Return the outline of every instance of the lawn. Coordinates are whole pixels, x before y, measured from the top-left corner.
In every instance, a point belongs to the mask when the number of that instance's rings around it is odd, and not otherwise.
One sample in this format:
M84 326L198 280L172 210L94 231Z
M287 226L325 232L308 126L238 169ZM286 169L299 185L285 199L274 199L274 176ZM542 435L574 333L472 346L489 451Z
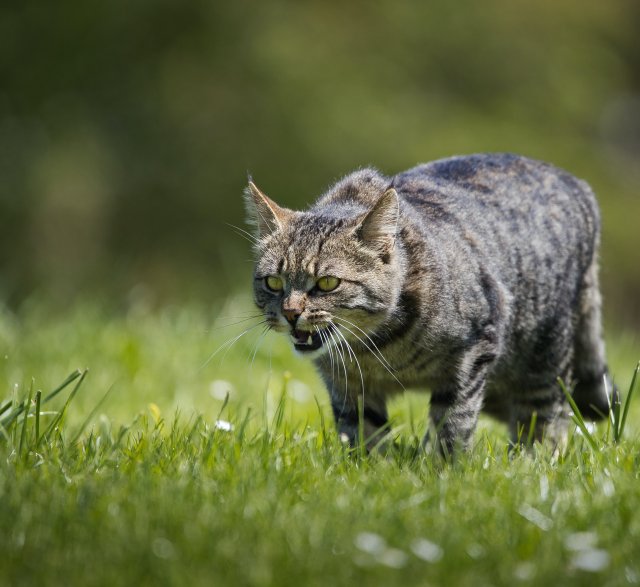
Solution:
M291 354L287 341L270 334L263 337L260 324L233 342L244 330L258 323L248 299L234 298L207 306L195 304L151 310L140 296L116 311L101 303L79 304L61 313L34 298L15 313L0 309L0 423L0 585L402 585L631 585L640 583L640 396L632 402L622 439L616 441L611 427L601 423L594 433L573 431L566 452L555 456L543 445L523 454L508 453L506 429L483 419L470 452L448 466L433 461L417 449L426 421L429 397L411 392L390 406L397 442L386 456L349 453L335 438L327 397L311 366ZM627 391L640 353L640 340L622 331L608 337L611 368L622 389ZM30 397L27 419L19 408Z

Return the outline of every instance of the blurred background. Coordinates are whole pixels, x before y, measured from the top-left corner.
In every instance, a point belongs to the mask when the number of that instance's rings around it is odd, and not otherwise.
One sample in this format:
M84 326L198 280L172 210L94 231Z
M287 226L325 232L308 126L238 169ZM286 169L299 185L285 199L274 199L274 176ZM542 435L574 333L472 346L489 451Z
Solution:
M267 194L286 206L303 207L339 177L359 166L374 165L389 175L429 159L480 151L511 151L552 162L591 182L603 209L603 282L608 320L633 329L640 325L640 4L635 0L572 0L350 1L327 0L248 2L141 0L39 2L4 2L0 10L0 301L15 307L35 292L65 304L77 297L100 296L125 303L138 295L156 303L220 299L250 286L249 246L228 224L243 226L242 193L248 171Z

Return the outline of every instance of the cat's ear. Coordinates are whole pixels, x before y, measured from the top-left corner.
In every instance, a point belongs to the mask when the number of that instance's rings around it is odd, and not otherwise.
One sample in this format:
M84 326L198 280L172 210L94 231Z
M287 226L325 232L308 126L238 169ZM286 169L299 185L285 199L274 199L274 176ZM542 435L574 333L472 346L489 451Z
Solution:
M399 201L397 193L395 189L389 188L378 200L360 223L357 229L357 232L361 240L369 247L379 252L383 255L388 255L393 249L395 241L398 224L399 212Z
M248 222L256 227L258 237L262 237L279 229L284 225L293 212L285 208L278 206L274 201L269 198L250 180L244 191L245 201Z

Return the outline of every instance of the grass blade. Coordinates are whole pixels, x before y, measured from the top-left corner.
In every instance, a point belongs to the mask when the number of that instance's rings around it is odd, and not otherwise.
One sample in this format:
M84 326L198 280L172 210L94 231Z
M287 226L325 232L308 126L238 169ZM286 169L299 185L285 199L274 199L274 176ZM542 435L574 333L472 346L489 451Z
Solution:
M606 375L603 375L603 381L607 398L608 398L609 410L608 419L605 414L605 417L608 423L606 437L608 441L610 430L613 430L613 438L616 443L620 440L621 434L621 406L620 397L614 397L615 385L612 381L613 388L609 391L608 384Z
M216 421L221 419L222 418L222 414L227 406L229 402L230 398L230 393L227 391L224 398L222 405L219 411L217 416Z
M106 401L115 387L117 383L113 383L91 411L81 425L72 439L70 444L74 444L79 438L89 423L93 418L97 412Z
M19 444L18 453L20 455L22 454L22 450L26 436L26 430L28 417L30 410L33 393L34 381L32 377L30 386L29 393L26 404L26 411L24 415L21 429L20 440Z
M3 405L0 409L0 415L4 414L6 411L10 409L12 405L12 401L9 401Z
M35 412L35 446L37 446L39 441L40 419L41 403L41 399L42 393L39 389L36 393L36 397L35 399L36 403Z
M535 437L535 433L537 422L537 415L538 417L537 411L534 411L531 417L527 441L527 446L532 447Z
M322 436L323 446L327 446L327 434L325 418L324 413L318 399L317 395L314 395L314 400L319 413L321 434Z
M558 377L557 381L569 403L573 411L573 420L581 431L583 435L594 451L598 451L598 445L586 426L584 419L570 392L566 387L562 379Z
M282 423L284 418L286 403L287 389L285 384L278 402L272 421L272 432L277 433L281 428Z
M625 427L630 404L632 396L634 392L638 373L640 369L640 361L639 361L634 371L630 385L629 390L625 399L624 407L622 417L620 424L620 428L619 433L620 437L621 437Z
M14 411L9 413L5 420L0 421L0 425L8 431L11 426L17 419L23 411L25 407L25 402L23 401L18 404Z
M47 404L46 403L52 399L79 377L84 377L86 370L83 373L79 370L75 370L56 388L47 395L44 399L43 403Z
M80 386L84 380L88 371L86 368L84 371L80 373L79 377L74 377L63 386L54 391L57 394L72 381L79 379L69 395L63 407L58 414L49 425L41 438L48 438L51 433L60 422L64 415L68 406L75 396ZM45 400L45 401L53 396L53 391Z

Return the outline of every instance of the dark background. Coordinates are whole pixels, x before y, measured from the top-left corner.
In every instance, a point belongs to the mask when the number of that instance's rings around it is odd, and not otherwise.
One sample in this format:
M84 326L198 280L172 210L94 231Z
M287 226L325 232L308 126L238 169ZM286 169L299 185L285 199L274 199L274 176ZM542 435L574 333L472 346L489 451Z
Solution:
M609 318L625 325L640 325L640 2L592 0L336 1L329 0L248 2L113 0L106 2L4 2L0 11L0 300L16 306L35 292L65 303L77 296L97 295L119 300L141 291L152 300L217 299L231 294L249 283L249 247L226 223L243 224L241 196L248 170L266 193L287 206L304 206L340 176L361 165L375 165L389 175L423 161L476 151L512 151L553 162L588 180L597 191L604 214L603 279Z

